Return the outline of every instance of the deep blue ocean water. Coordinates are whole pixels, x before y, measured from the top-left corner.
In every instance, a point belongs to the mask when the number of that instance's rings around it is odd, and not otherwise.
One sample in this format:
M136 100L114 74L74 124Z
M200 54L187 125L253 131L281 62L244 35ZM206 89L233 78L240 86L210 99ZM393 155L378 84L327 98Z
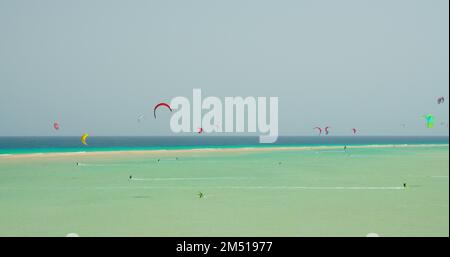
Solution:
M410 136L401 137L395 136L302 136L280 136L275 144L259 144L259 137L213 136L175 136L171 137L165 136L162 137L89 137L87 141L89 145L85 146L81 144L80 137L0 137L0 154L36 153L57 152L101 151L128 150L174 149L209 148L261 147L282 146L328 146L351 145L372 145L395 144L448 144L450 137Z

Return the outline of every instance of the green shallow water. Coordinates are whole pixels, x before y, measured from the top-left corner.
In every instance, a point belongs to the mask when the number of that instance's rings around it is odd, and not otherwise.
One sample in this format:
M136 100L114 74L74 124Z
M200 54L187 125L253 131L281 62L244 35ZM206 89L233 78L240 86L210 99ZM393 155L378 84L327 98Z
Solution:
M14 158L0 157L0 236L64 236L69 233L76 233L82 236L364 236L371 232L384 236L449 236L449 150L447 145L433 147L349 149L345 152L340 150L284 150L249 152L217 152L151 153L138 155L100 156L71 156ZM197 198L198 191L206 193L204 198ZM407 189L401 189L403 183L407 183ZM130 174L135 179L129 180Z

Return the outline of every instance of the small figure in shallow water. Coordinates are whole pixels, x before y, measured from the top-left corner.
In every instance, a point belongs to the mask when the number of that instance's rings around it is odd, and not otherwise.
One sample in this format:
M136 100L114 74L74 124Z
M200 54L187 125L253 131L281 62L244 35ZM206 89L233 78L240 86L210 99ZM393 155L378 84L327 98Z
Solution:
M76 166L79 166L79 164L80 163L76 162Z
M129 177L129 180L132 180L133 178L131 174Z
M282 163L283 162L278 162L278 165L281 165Z
M204 197L204 193L200 192L197 194L199 198L203 198Z
M405 183L403 183L403 188L406 188L407 186L407 184Z

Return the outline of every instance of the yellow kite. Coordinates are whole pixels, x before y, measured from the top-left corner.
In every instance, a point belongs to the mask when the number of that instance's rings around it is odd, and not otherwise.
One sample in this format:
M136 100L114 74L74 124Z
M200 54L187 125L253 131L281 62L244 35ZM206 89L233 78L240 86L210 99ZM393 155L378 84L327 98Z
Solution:
M81 141L83 145L88 145L86 142L87 137L89 137L89 134L87 133L86 132L83 136L82 134Z

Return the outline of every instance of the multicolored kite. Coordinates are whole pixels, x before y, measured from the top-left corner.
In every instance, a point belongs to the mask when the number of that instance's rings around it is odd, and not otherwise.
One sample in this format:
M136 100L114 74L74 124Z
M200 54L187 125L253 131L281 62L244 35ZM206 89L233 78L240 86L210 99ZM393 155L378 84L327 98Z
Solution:
M434 126L435 121L435 117L433 115L429 114L423 116L426 120L426 124L427 128L433 128Z

